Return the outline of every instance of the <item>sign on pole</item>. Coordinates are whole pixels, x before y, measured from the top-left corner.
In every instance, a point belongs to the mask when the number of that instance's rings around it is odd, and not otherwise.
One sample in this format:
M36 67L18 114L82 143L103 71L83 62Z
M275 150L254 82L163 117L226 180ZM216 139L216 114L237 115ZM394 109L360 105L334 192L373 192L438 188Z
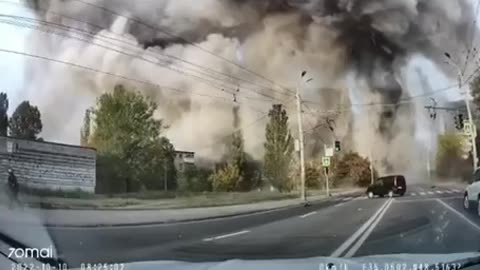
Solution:
M325 149L325 157L333 157L334 153L334 148L332 147L326 146Z
M468 136L472 136L473 134L472 130L473 132L472 126L470 122L466 122L465 124L464 122L464 135Z
M331 158L327 156L326 157L322 157L322 166L325 167L329 167L331 162L330 163L331 159Z

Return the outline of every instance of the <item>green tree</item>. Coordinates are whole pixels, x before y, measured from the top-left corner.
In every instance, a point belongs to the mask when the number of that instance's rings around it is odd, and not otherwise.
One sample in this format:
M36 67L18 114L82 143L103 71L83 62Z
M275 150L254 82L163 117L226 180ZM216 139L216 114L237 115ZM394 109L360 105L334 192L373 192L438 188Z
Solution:
M241 179L240 171L236 164L229 163L225 166L217 170L210 176L209 180L212 184L213 191L220 191L231 192L236 190L237 184Z
M108 157L108 160L121 160L124 165L120 173L118 169L106 168L99 169L114 172L118 181L123 181L127 192L135 191L144 186L155 188L163 188L166 167L168 180L172 188L176 188L176 171L173 165L174 153L173 147L167 139L160 137L162 126L162 121L154 118L154 113L157 108L156 104L148 98L137 92L127 90L123 85L117 85L111 93L104 94L98 99L96 108L92 112L94 116L94 131L90 139L90 144L96 148L98 155Z
M361 157L358 153L351 152L345 154L342 158L338 160L335 166L334 177L337 182L348 185L355 185L363 187L368 186L371 182L371 178L370 161L366 158ZM374 176L376 173L374 170Z
M30 105L29 101L24 101L20 103L12 115L9 121L10 135L14 137L33 140L37 139L38 134L42 131L42 125L41 116L40 112L36 106Z
M464 136L460 134L452 133L448 133L439 136L438 141L437 153L436 160L436 172L438 176L443 177L461 177L465 175L471 176L471 157L468 159L461 157L465 154L464 151L464 145L466 142Z
M480 77L478 74L470 83L471 94L473 98L473 102L475 105L478 111L479 108L480 110Z
M7 136L8 124L8 114L7 114L9 106L9 101L6 93L2 92L1 94L0 92L0 136Z
M281 191L288 191L293 187L288 175L289 175L290 167L293 157L292 153L294 149L293 140L289 130L287 113L281 104L275 104L269 112L269 122L266 127L266 141L264 145L265 149L264 162L264 177L275 187Z

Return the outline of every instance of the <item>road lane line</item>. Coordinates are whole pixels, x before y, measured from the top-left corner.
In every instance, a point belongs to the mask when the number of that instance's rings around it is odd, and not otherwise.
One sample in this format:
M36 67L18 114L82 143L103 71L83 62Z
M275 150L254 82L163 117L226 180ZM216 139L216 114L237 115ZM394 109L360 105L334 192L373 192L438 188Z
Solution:
M388 199L382 205L373 216L372 216L354 233L343 243L337 249L333 251L330 257L339 257L346 249L350 247L357 238L373 223L376 218L382 211L386 206L392 199Z
M392 204L393 200L389 200L389 201L386 207L384 207L382 211L375 221L369 228L358 240L351 248L346 254L344 257L349 258L353 256L358 250L372 232L377 225L380 221L387 211L390 205Z
M411 196L416 196L416 193L410 193Z
M311 211L313 212L310 212L306 214L299 216L301 218L305 218L309 216L313 215L317 213L316 211Z
M406 203L417 202L421 202L437 200L437 198L432 198L426 197L428 198L424 198L408 199L397 199L396 198L395 203ZM442 199L456 199L463 198L460 196L451 196L447 197L442 197Z
M441 194L443 194L443 192L438 190L437 189L436 193Z
M453 189L454 192L461 192L461 191L457 189Z
M418 193L422 196L427 195L425 194L427 193L423 192Z
M342 201L347 201L352 199L352 197L347 197L342 199L344 200Z
M208 238L203 239L203 241L210 241L222 239L239 235L245 234L251 232L248 230L245 230L238 232L224 235Z
M480 226L475 223L468 218L457 210L452 207L446 203L439 199L436 200L446 208L457 215L458 216L475 228L480 231Z
M433 195L435 193L431 191L428 192L429 195Z

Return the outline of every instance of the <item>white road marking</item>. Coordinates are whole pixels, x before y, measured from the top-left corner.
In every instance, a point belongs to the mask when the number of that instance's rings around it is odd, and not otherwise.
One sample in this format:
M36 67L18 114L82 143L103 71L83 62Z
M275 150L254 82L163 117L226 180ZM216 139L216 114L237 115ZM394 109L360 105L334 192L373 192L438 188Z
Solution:
M376 226L380 221L385 214L391 204L392 204L393 200L389 200L388 204L387 205L382 211L378 217L375 221L370 227L359 239L352 248L348 251L344 257L348 258L353 256L358 250L372 232Z
M435 193L431 191L428 192L429 195L433 195Z
M411 196L416 196L416 193L410 193Z
M427 193L423 192L418 193L422 196L427 195L425 194Z
M437 200L437 198L432 198L426 197L428 198L424 198L408 199L395 199L395 203L408 203L421 202ZM448 197L442 197L442 199L458 199L463 197L455 196L450 196Z
M206 238L202 240L204 241L210 241L222 239L239 235L245 234L251 232L248 230L244 230L239 232L223 235L210 238Z
M345 202L337 204L333 207L337 207L342 206L346 204Z
M457 189L453 189L454 192L461 192L461 191Z
M347 201L352 199L352 197L347 197L343 199L343 201Z
M339 247L335 250L333 252L330 256L333 257L339 257L346 249L350 247L353 243L362 233L368 229L368 228L375 220L382 211L392 199L389 199L385 201L385 202L370 219L369 219L353 234Z
M306 214L300 216L300 218L305 218L309 216L313 215L317 213L316 211L312 211L314 212L310 212Z
M437 189L436 193L441 194L443 194L443 192L438 190Z
M446 190L445 193L452 194L453 192L454 191L448 190Z
M449 210L454 213L461 218L466 222L472 226L473 227L480 231L480 226L475 223L468 218L457 210L452 207L446 203L439 199L437 199L437 201Z

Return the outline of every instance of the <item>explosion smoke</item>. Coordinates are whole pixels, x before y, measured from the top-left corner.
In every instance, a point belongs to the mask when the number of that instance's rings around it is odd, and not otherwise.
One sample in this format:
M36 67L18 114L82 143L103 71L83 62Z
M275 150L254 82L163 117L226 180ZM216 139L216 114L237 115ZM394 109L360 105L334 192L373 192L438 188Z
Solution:
M401 70L412 56L420 54L434 62L449 76L455 75L444 64L443 52L447 51L456 59L461 59L463 51L469 47L474 16L470 2L466 0L242 0L167 0L161 1L97 0L88 2L143 21L158 28L166 29L171 35L76 0L36 0L29 4L38 9L35 16L51 21L87 29L95 34L90 40L101 42L103 36L122 35L122 39L136 45L136 53L146 57L150 53L159 51L237 77L274 88L276 92L255 86L257 91L276 97L276 101L265 101L265 97L248 90L252 85L243 81L231 80L242 90L234 97L226 90L221 92L204 83L173 71L82 42L56 38L44 33L32 32L30 39L31 51L56 58L72 60L85 65L197 93L220 96L231 100L238 98L238 103L220 103L214 99L195 96L177 96L166 90L137 88L152 96L159 104L158 116L164 118L170 127L166 133L178 149L195 151L201 156L215 159L223 156L216 144L236 127L246 125L259 117L259 110L265 112L274 104L284 100L290 111L292 127L295 123L291 99L280 85L293 88L299 85L299 72L307 70L314 81L305 86L304 99L321 105L311 105L313 110L336 110L339 104L376 102L395 103L410 94L402 81ZM118 81L102 75L87 74L44 62L29 61L25 82L26 95L38 104L44 116L45 128L43 136L48 139L76 141L84 110L93 103L95 97L108 90ZM385 171L409 169L414 144L415 120L419 112L408 106L390 106L337 114L335 135L350 148L368 156L370 149L374 148L374 159ZM256 157L261 157L265 125L258 124L243 130L247 151ZM333 135L324 128L319 128L309 137L312 157L318 157L323 140L332 141ZM238 64L276 82L274 85L230 63L202 51L198 46ZM51 11L102 26L103 30L52 15ZM326 121L324 117L306 115L307 121L316 124ZM186 64L170 59L169 67L185 68ZM70 117L58 111L72 112ZM412 145L412 152L405 148Z

